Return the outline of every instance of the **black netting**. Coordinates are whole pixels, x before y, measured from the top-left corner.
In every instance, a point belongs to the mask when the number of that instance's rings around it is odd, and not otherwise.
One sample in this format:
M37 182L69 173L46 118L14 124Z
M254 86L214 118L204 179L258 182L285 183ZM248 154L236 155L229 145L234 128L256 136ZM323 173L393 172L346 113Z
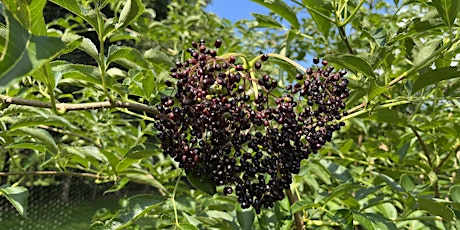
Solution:
M54 178L52 185L41 185L27 186L29 193L27 217L22 217L5 197L0 197L0 229L32 229L37 230L44 229L48 230L57 229L88 229L94 216L103 209L114 210L119 208L118 203L119 199L129 194L135 193L140 185L131 185L126 187L121 191L114 193L109 193L104 195L104 191L113 185L109 183L103 184L97 184L92 180L84 178L66 177ZM140 186L143 187L145 192L145 186Z

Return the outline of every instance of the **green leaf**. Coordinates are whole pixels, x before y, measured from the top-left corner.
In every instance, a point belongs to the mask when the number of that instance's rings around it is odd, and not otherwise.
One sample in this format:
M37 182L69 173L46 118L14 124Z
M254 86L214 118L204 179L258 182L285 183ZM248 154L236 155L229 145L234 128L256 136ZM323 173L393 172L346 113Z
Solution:
M198 230L200 229L196 227L191 224L187 223L179 223L175 226L178 227L175 229L188 230Z
M19 214L25 217L27 214L26 210L27 212L28 200L29 192L27 188L18 186L19 187L12 187L8 185L2 185L0 188L0 194L3 196L15 207Z
M216 193L216 187L215 183L211 180L211 178L204 175L200 177L196 177L195 175L191 175L194 173L188 173L187 176L188 181L196 188L210 195L212 195Z
M296 213L296 212L312 208L313 207L318 207L320 206L311 200L305 199L302 200L298 201L297 201L291 205L291 211L292 213Z
M298 21L297 17L295 13L284 1L280 0L274 0L269 2L264 0L250 0L257 3L269 9L280 16L288 21L293 28L298 29L299 29L300 25Z
M329 1L319 0L303 0L303 4L308 7L307 8L312 18L317 26L317 27L324 37L327 38L330 30L332 26L332 24L329 17L332 11L332 6Z
M457 0L433 0L432 3L436 9L438 13L446 25L450 28L452 28L453 24L459 13L460 9L460 2Z
M89 55L97 62L99 62L99 52L97 48L93 42L90 39L86 38L82 38L82 41L79 47L77 48L83 51Z
M448 222L454 220L455 215L452 209L451 209L445 204L440 203L426 198L420 198L418 199L419 209L424 210L433 215L442 217L444 220Z
M413 191L416 187L416 185L412 177L406 174L403 174L400 179L400 182L402 187L405 191L409 192Z
M10 135L16 135L17 132L21 134L18 135L22 135L26 134L29 135L33 138L43 143L47 146L47 148L51 150L51 152L56 153L58 152L57 146L55 142L53 137L49 134L49 132L43 129L38 128L34 128L24 127L18 129L11 132L10 131Z
M399 148L397 152L397 153L399 157L399 163L401 163L404 159L410 147L411 142L407 142Z
M256 18L257 23L256 27L275 28L281 29L284 27L279 23L272 17L265 15L254 13L251 14Z
M323 159L319 161L322 166L328 170L328 172L338 180L343 183L349 182L353 182L354 180L352 176L348 170L344 167L329 160Z
M66 9L81 18L87 22L94 28L98 28L98 24L97 20L96 13L94 10L86 9L75 0L49 0L52 2Z
M449 190L449 193L451 198L454 203L460 203L460 185L456 185L452 186Z
M126 1L124 6L120 14L116 27L118 29L123 29L125 28L133 22L135 21L135 19L141 15L145 8L141 1L139 0L129 0L127 1Z
M413 57L413 61L415 66L419 66L424 64L428 61L427 58L429 58L435 51L439 46L442 40L440 39L434 39L430 40L426 41L428 42L421 43L417 45L418 50L416 49L414 50Z
M343 54L341 55L329 55L325 57L324 58L324 59L348 69L354 73L357 74L357 73L361 73L368 77L374 77L374 74L372 69L368 62L364 59L360 57L354 55L348 54Z
M399 193L403 193L405 192L403 188L402 188L400 184L399 184L390 177L384 174L375 172L377 173L374 174L376 174L382 178L394 191Z
M129 61L135 64L135 65L146 69L149 68L148 62L147 62L139 51L131 47L122 47L114 45L113 45L109 47L109 49L108 56L106 65L108 66L111 62L115 62L120 59L124 59Z
M78 128L61 116L51 115L45 116L37 115L35 116L28 116L20 117L16 122L11 125L10 130L13 130L18 129L23 127L34 126L44 125L48 126L65 127L74 129Z
M52 67L52 71L53 71L57 74L61 74L63 77L78 80L80 80L92 83L96 85L100 85L101 83L101 76L98 68L95 66L76 64L60 64Z
M460 77L460 70L456 67L447 67L438 69L432 70L430 70L420 75L414 83L412 90L412 94L432 84L434 84L444 80Z
M74 154L86 159L94 159L100 162L108 162L107 158L104 154L100 152L98 148L93 146L81 146L83 147L77 146L68 146L62 151L64 151L70 154Z
M7 40L4 52L0 58L0 85L6 85L11 81L15 79L26 75L38 69L59 55L62 50L67 46L60 38L53 37L39 36L29 34L27 30L21 26L19 22L13 17L9 11L6 11L6 16L8 33Z
M346 209L340 209L333 211L334 216L333 214L332 218L333 220L338 223L342 226L342 229L352 229L353 223L353 214L350 210Z
M252 229L253 224L255 219L255 211L251 208L246 209L242 209L239 204L236 204L237 219L240 226L242 230L248 230Z
M127 170L122 173L119 175L124 176L133 181L138 183L147 184L158 189L163 191L166 192L167 190L158 180L147 171L139 169L137 170Z
M362 214L358 212L353 212L353 219L360 223L362 227L367 230L374 230L375 228L374 224L373 223L367 216Z
M391 109L380 109L378 110L373 112L370 116L365 119L367 120L371 120L379 122L384 122L390 124L399 126L404 127L406 127L408 123L407 119L399 112L395 110Z
M173 66L174 64L171 57L166 54L159 49L157 48L152 48L144 52L144 57L152 63L158 65L158 64L162 64L168 66Z
M122 229L131 225L135 221L143 216L149 212L154 208L165 201L165 198L153 195L141 194L128 198L128 204L126 208L121 211L119 219L121 219L122 225L116 229Z
M396 230L398 229L396 225L391 221L387 219L381 215L372 213L361 213L353 210L353 214L354 220L358 221L366 230L371 230L375 229L380 230Z

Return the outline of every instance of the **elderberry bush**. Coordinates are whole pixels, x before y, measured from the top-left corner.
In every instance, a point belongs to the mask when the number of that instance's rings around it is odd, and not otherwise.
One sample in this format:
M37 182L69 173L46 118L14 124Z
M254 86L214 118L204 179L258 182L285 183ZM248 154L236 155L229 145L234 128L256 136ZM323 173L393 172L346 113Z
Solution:
M339 121L344 114L345 104L343 100L349 96L348 80L344 78L345 70L335 71L325 60L321 61L315 57L313 61L315 66L295 75L295 81L284 87L280 87L277 79L263 73L261 69L262 64L258 61L252 66L238 65L234 56L224 58L217 55L216 49L209 49L203 41L191 43L193 47L187 50L191 57L183 63L179 62L170 70L171 76L178 80L174 83L167 81L166 85L174 89L172 95L161 97L161 104L156 107L160 112L156 117L155 125L158 131L164 153L171 156L187 174L192 174L196 177L209 177L212 182L219 186L224 186L224 194L235 193L242 208L253 206L258 214L262 208L273 207L275 202L284 198L284 189L288 189L292 181L292 174L299 173L302 160L308 158L309 154L315 153L327 142L331 140L334 131L338 130L345 124ZM266 63L270 55L262 55L259 60ZM222 42L218 39L214 45L218 49Z

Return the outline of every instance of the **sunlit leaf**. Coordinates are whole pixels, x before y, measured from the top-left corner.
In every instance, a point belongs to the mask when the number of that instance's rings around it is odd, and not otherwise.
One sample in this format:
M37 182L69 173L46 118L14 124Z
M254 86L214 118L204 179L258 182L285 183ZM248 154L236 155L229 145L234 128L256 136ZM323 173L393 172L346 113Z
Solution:
M449 28L453 28L452 27L456 18L458 17L460 9L460 2L456 0L436 0L431 2L433 3L433 4L436 9L444 22Z
M460 77L460 70L456 67L446 67L444 68L437 69L433 70L430 70L420 75L414 83L412 90L412 94L432 84L433 84L449 79L456 78Z
M0 195L4 196L16 209L21 216L27 216L27 211L29 192L27 188L18 186L19 187L12 187L8 185L2 185L0 188Z
M288 21L293 28L298 29L299 29L300 25L298 21L297 17L295 13L284 1L280 0L276 0L268 2L269 1L261 0L250 0L257 3L269 9L280 16Z
M372 68L366 60L360 57L354 55L348 54L342 54L340 55L329 55L324 57L324 59L329 61L330 62L337 64L351 71L356 74L357 73L361 73L367 77L373 77L374 75Z
M59 55L61 51L65 49L66 45L60 38L43 36L32 35L16 21L9 11L6 11L7 29L8 33L6 46L0 59L0 85L6 85L11 81L15 79L26 75L38 69Z
M255 18L257 22L257 27L272 28L278 28L280 29L284 27L277 21L272 17L265 15L254 13L251 14L255 17Z

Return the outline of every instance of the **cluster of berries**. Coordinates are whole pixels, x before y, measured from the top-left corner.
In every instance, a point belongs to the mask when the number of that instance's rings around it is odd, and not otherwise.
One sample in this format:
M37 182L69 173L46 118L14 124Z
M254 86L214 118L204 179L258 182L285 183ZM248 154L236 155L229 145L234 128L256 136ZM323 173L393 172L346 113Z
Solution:
M247 67L237 64L234 56L224 58L217 56L216 50L206 48L205 41L191 43L193 47L188 49L191 57L183 63L179 62L170 71L173 78L178 80L174 83L167 81L166 84L174 89L174 95L162 96L161 103L157 107L160 112L156 117L156 125L165 155L170 155L189 174L199 177L205 176L210 178L217 186L224 186L224 194L236 193L242 208L253 206L258 214L262 208L272 207L275 201L285 198L284 189L289 188L292 181L292 174L299 173L301 160L306 159L310 153L315 153L327 142L331 140L334 131L338 130L345 124L339 121L344 114L345 105L343 100L350 95L347 88L348 80L343 78L347 71L341 70L335 73L333 67L328 65L327 61L322 61L323 67L319 67L320 59L314 58L315 67L307 69L306 73L295 75L295 82L282 88L277 80L263 73L260 62L256 62L253 66ZM263 62L267 61L269 55L262 55L259 59ZM222 43L218 39L214 45L218 49Z

